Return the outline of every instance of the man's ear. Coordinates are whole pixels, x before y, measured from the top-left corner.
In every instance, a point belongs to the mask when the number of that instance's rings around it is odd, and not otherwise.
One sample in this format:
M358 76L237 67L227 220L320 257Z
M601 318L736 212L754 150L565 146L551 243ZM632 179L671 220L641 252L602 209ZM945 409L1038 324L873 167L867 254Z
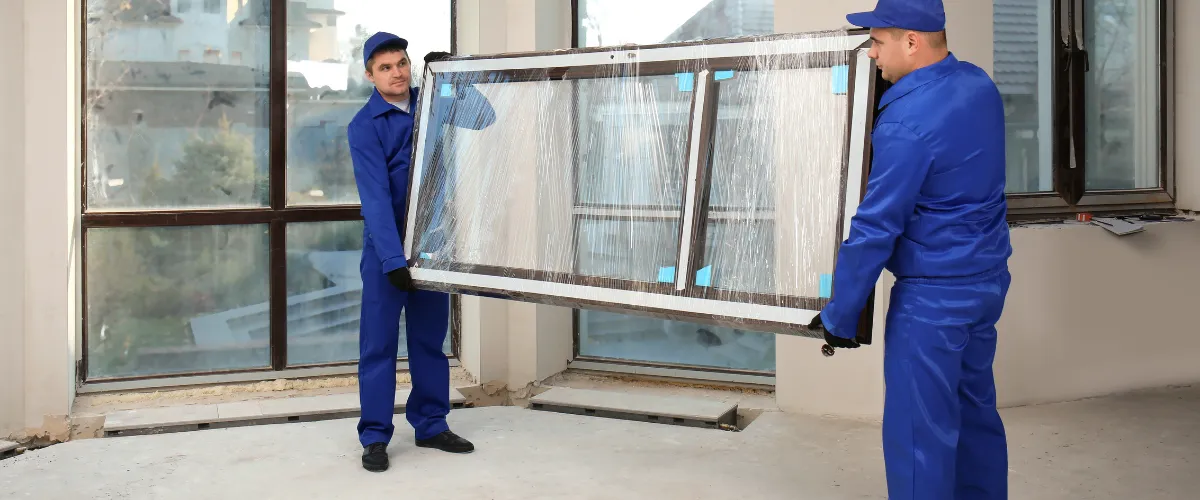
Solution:
M921 35L916 32L912 31L908 31L905 35L905 40L907 44L907 47L910 53L915 52L918 48L922 42Z

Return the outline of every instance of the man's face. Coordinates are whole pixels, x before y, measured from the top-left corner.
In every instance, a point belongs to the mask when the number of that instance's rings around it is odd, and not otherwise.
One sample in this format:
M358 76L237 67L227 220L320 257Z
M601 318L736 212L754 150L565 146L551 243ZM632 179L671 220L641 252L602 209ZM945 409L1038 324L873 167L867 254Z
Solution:
M398 99L407 97L410 91L411 73L411 66L406 51L394 51L374 55L371 64L371 68L366 74L366 78L373 83L379 92L386 98Z
M872 47L868 53L869 57L875 60L882 73L882 77L889 82L894 83L911 71L911 60L912 51L908 39L908 33L887 29L875 29L871 30Z

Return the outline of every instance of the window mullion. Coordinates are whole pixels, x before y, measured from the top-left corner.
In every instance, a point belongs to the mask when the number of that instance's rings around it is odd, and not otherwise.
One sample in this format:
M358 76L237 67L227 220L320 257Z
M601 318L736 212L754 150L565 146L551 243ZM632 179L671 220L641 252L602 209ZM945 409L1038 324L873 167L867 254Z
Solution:
M268 99L269 171L268 179L269 193L269 203L272 210L283 210L286 205L286 178L287 82L287 0L270 0L269 57L268 73L269 77ZM269 340L271 365L274 370L284 370L287 365L287 281L286 254L286 224L279 220L273 220L269 226Z
M706 68L699 72L696 89L693 99L688 147L688 161L685 180L685 195L680 233L679 255L677 265L678 271L675 276L676 290L684 290L695 283L694 270L703 261L704 235L706 224L708 180L709 182L708 162L713 124L715 120L715 106L710 106L708 102L715 102L715 83L712 79L710 69Z

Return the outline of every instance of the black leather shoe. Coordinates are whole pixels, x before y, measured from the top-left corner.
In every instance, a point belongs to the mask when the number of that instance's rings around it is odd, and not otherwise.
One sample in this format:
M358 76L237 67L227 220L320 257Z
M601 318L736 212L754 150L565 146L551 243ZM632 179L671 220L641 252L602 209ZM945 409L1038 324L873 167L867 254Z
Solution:
M387 443L374 443L365 447L362 459L362 465L367 471L376 472L382 472L387 470L389 466L389 458L387 452Z
M437 449L449 453L470 453L474 451L474 445L466 439L462 438L450 431L446 431L429 439L415 441L418 447L431 448Z

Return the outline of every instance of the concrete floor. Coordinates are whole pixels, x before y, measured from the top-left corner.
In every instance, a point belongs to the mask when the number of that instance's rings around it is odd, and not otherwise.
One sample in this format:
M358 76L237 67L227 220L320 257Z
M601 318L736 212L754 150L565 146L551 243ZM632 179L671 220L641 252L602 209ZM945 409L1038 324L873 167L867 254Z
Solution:
M353 419L148 436L79 440L0 461L0 498L153 498L157 499L252 498L631 499L729 499L825 499L886 498L878 424L765 413L740 433L554 414L509 407L457 410L450 415L453 428L476 442L480 450L469 456L456 456L415 448L403 417L397 416L398 435L391 448L393 469L380 475L361 471ZM1184 388L1004 411L1011 446L1011 499L1192 499L1200 488L1200 388Z

